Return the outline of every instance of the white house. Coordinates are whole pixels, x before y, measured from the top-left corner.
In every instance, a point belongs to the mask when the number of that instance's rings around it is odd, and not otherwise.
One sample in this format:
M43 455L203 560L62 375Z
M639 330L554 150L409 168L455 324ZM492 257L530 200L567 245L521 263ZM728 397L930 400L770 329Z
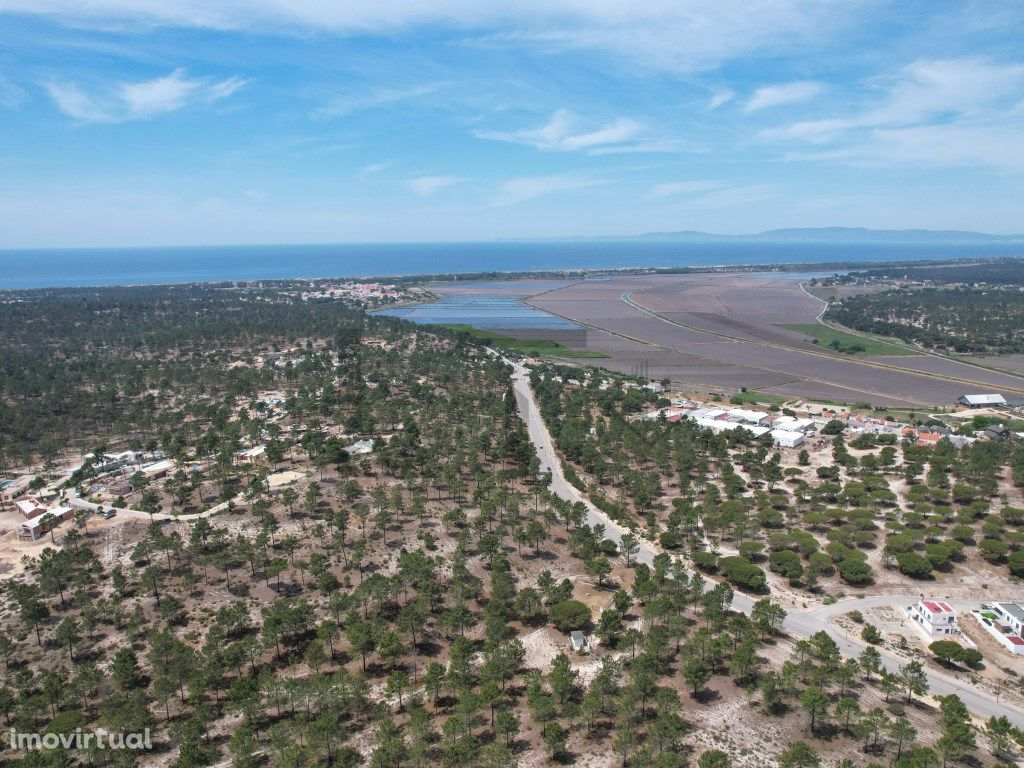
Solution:
M580 654L589 653L590 647L585 635L582 631L575 630L570 633L570 646L573 651Z
M261 444L248 449L236 452L234 459L236 464L244 464L249 463L261 456L266 452L266 444Z
M1001 394L963 394L958 399L957 403L973 408L992 406L1002 406L1006 405L1006 400Z
M726 413L725 409L709 407L696 409L691 415L691 418L695 420L708 419L714 419Z
M765 412L754 410L739 408L741 409L732 409L730 412L731 417L738 420L757 425L763 425L769 414Z
M353 456L368 454L374 450L375 441L371 439L365 439L358 441L352 445L345 447L344 450Z
M946 602L935 600L921 600L909 609L909 614L912 620L916 621L924 630L928 634L932 636L955 634L958 630L956 613L955 609Z
M1010 602L982 604L982 610L973 612L974 616L985 629L1010 652L1016 655L1024 655L1024 609L1019 604Z
M15 506L25 519L30 519L36 517L46 512L47 508L43 503L36 498L31 496L16 501Z
M784 429L773 429L771 433L774 443L781 447L786 447L790 448L797 447L804 443L805 437L804 433L797 431L792 431Z
M743 428L756 436L760 436L768 432L768 428L755 425L751 425L709 418L694 419L699 427L708 429L717 434L723 431L730 431ZM690 418L694 418L697 414L693 414Z
M991 606L999 621L1009 628L1012 633L1020 636L1024 635L1024 609L1016 603L1008 602L994 603Z
M174 467L174 461L169 459L164 459L141 467L139 471L145 476L151 480L164 478Z
M53 528L57 527L60 523L73 517L76 511L72 506L57 506L44 512L20 525L17 532L18 540L36 541Z
M815 424L815 420L808 418L801 418L782 415L771 421L771 426L776 429L791 431L804 432L813 431Z

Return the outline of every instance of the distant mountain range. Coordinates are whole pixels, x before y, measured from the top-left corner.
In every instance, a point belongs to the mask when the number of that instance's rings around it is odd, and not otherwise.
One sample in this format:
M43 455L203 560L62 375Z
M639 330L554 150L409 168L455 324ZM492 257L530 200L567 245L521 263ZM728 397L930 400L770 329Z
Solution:
M994 235L970 231L913 229L899 230L883 230L862 228L827 227L823 228L791 228L770 230L754 234L726 235L696 231L658 232L635 235L570 238L576 240L632 240L690 242L790 242L855 243L1005 243L1024 242L1024 234L1008 235Z

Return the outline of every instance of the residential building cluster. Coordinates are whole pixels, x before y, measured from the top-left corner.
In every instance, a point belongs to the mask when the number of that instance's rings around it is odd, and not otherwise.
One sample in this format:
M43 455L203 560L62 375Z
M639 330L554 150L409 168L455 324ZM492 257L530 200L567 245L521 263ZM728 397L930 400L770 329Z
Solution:
M304 300L331 299L343 299L360 301L376 304L397 301L405 296L406 291L393 284L348 281L343 283L326 287L320 287L297 293Z
M1007 650L1016 655L1024 655L1024 607L1015 602L992 602L982 604L981 608L971 612L984 629Z
M643 414L642 418L654 419L663 417L671 423L686 419L696 423L699 427L709 429L716 433L742 428L757 436L770 433L775 444L781 447L797 447L804 443L807 436L816 432L819 425L816 420L744 408L708 405L677 399L671 407L654 410Z

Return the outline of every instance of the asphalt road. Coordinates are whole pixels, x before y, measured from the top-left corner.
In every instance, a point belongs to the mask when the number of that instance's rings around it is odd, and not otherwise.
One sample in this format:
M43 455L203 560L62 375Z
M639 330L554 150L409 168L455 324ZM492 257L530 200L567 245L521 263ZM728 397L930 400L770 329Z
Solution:
M550 434L546 427L529 383L529 371L519 363L507 361L514 369L512 383L518 406L540 461L540 471L551 471L550 491L567 501L583 503L587 510L587 522L591 525L599 524L605 527L606 537L619 544L626 529L614 522L566 480ZM844 599L832 604L801 612L789 612L783 624L783 631L795 638L808 638L822 629L833 638L845 656L857 657L867 645L858 637L850 637L838 626L832 623L833 618L856 609L861 610L880 605L909 605L917 602L922 595L883 595ZM977 716L986 719L994 715L1005 715L1016 727L1024 727L1024 709L998 699L993 695L962 683L950 675L928 669L930 695L957 694L970 711ZM652 542L641 538L636 560L651 565L659 549ZM879 648L884 666L893 673L906 663L905 659L883 648ZM737 591L734 595L732 608L749 614L755 601L752 597ZM977 606L977 602L947 600L959 610ZM715 582L705 576L710 588Z

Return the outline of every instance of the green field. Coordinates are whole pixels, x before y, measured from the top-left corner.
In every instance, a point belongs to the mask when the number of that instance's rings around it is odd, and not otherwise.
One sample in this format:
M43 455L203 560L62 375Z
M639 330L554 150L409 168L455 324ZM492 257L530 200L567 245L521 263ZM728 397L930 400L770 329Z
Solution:
M598 352L572 349L552 340L520 340L505 335L463 324L445 324L441 326L457 333L468 335L479 343L498 348L513 351L525 356L544 356L568 358L604 358L608 356Z
M871 337L852 334L827 326L819 324L793 324L781 326L787 329L799 332L815 340L822 346L853 356L916 355L921 353L908 347Z

